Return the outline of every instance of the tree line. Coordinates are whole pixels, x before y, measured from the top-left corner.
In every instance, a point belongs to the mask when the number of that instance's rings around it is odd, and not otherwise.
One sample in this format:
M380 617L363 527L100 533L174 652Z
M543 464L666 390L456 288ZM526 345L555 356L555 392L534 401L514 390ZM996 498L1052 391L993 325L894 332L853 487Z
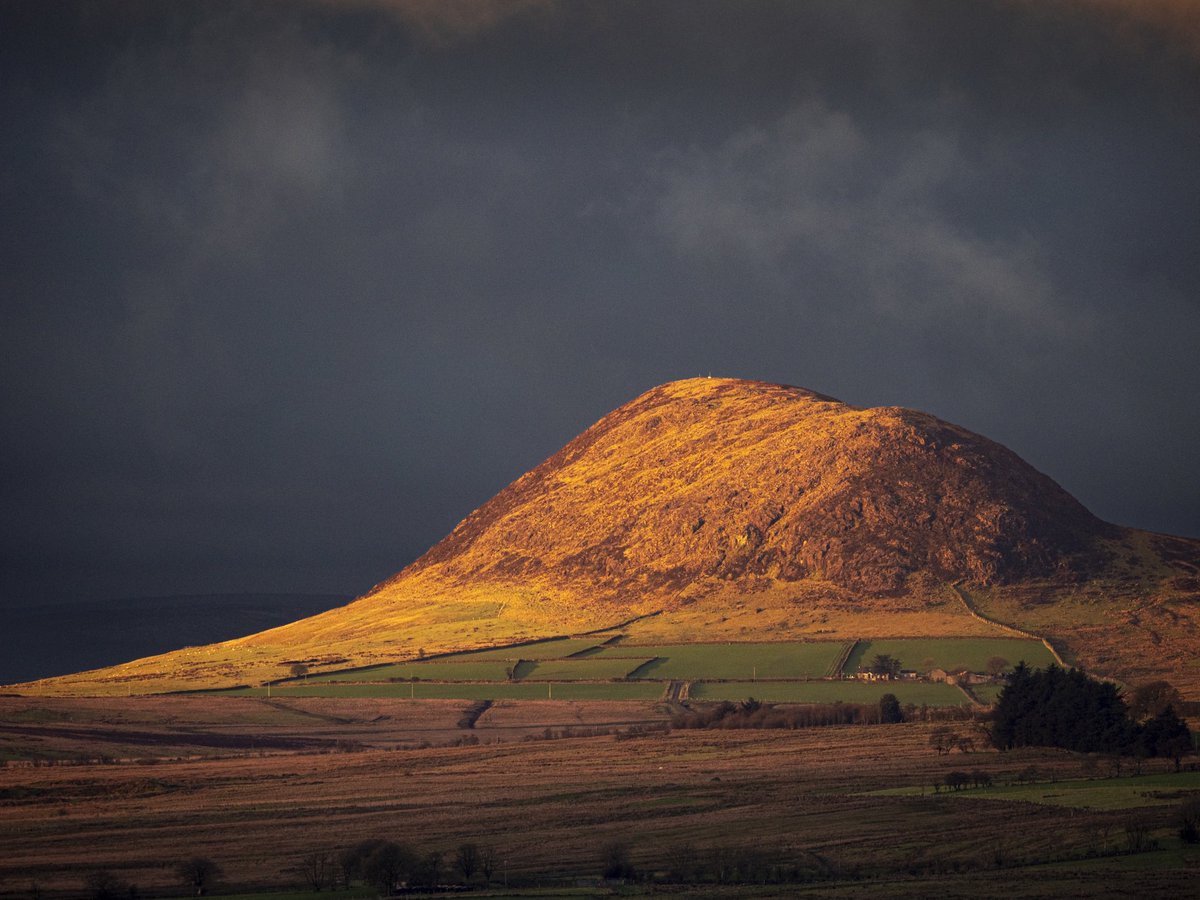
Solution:
M379 838L365 840L340 851L315 850L301 858L299 869L306 885L313 891L351 887L355 883L362 883L378 889L384 897L400 889L434 889L444 884L446 879L456 879L463 885L490 885L500 864L499 852L491 844L463 843L449 856L439 850L423 851L405 843Z
M672 729L791 729L843 725L893 724L908 721L962 720L972 718L974 713L966 707L932 707L909 704L902 705L894 693L884 693L876 703L852 703L839 701L831 703L780 704L764 703L751 697L738 703L724 701L680 710L669 720Z
M1028 746L1056 747L1078 752L1114 754L1142 759L1155 757L1172 759L1178 772L1182 757L1193 752L1193 740L1185 722L1176 714L1177 693L1166 682L1155 682L1136 691L1128 703L1115 683L1094 679L1079 669L1066 670L1054 664L1044 669L1031 669L1022 662L1013 670L995 705L990 737L995 748L1005 750Z

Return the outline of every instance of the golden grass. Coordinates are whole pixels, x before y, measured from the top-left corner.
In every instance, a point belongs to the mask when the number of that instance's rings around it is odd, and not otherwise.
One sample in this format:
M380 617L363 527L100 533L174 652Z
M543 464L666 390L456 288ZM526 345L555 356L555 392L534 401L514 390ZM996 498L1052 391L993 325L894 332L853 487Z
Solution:
M176 651L99 670L18 686L22 693L56 696L116 696L254 685L289 676L290 662L303 659L316 672L416 659L421 651L426 655L491 646L614 627L633 614L657 612L654 602L635 603L623 608L590 609L561 589L552 603L548 594L508 584L440 587L432 574L423 573L339 609L244 638ZM947 636L986 636L1003 633L971 617L945 593L931 599L911 598L896 611L852 607L844 592L829 585L757 579L736 584L715 583L711 592L688 602L659 597L653 599L676 607L634 622L621 631L638 643L680 643L727 640L851 640L863 637ZM484 610L487 618L469 619L472 610ZM504 599L482 602L480 596Z
M617 626L632 613L656 613L654 601L617 609L588 609L562 589L555 597L508 584L439 587L433 575L424 573L393 586L386 594L364 598L343 608L242 639L177 651L100 670L18 686L21 693L55 696L116 696L250 685L287 677L290 661L305 660L314 672L416 659L422 650L426 655L513 643ZM726 641L852 640L916 637L1005 637L1011 632L971 616L950 591L889 598L889 604L855 603L844 590L819 582L788 582L761 578L721 584L695 598L652 598L664 605L663 612L630 623L622 629L628 642L645 644ZM1061 587L1045 584L1010 589L971 587L971 598L983 616L1048 637L1069 662L1132 684L1166 677L1188 697L1200 697L1200 668L1194 648L1200 625L1193 603L1153 594L1143 599L1099 585L1061 597ZM468 611L486 609L488 618L468 619ZM505 598L485 607L480 595ZM399 595L412 588L411 606Z

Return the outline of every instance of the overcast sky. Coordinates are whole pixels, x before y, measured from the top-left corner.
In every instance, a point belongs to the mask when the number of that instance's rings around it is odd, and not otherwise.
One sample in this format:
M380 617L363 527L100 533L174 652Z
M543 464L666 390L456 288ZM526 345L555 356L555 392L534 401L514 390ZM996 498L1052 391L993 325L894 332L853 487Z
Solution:
M1110 521L1200 537L1200 13L1195 2L600 2L211 2L0 1L0 485L0 604L224 591L360 593L410 562L482 502L611 409L664 380L709 373L799 384L861 406L903 405L928 411L1005 443Z

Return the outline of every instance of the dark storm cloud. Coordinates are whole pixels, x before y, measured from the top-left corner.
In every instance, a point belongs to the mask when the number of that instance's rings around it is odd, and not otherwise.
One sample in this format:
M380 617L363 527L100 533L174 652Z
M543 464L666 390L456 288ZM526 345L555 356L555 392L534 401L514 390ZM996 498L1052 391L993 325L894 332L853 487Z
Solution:
M218 590L360 592L418 555L471 509L608 410L658 382L708 371L805 385L861 405L901 404L926 409L1007 443L1109 520L1200 535L1200 484L1191 461L1200 430L1197 408L1200 258L1200 69L1190 4L870 3L280 3L10 3L0 8L3 271L3 602Z
M358 8L387 14L394 17L416 37L426 43L440 47L472 39L513 18L525 18L533 14L551 11L559 0L314 0L334 10L343 11Z
M1195 0L1074 0L1075 12L1086 15L1099 15L1108 27L1122 29L1121 39L1126 42L1155 44L1164 41L1190 53L1200 53L1200 9ZM1024 0L1032 7L1037 0Z

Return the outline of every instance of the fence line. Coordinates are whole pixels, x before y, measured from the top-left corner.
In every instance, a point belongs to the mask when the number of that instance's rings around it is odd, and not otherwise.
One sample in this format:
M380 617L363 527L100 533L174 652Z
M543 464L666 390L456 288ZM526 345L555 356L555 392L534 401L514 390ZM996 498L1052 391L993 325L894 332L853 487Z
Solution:
M955 583L950 586L960 599L968 613L977 620L989 625L1000 628L1015 635L1034 640L1040 641L1050 653L1060 667L1067 668L1067 665L1057 650L1046 637L1034 633L987 617L976 611L972 606L967 594Z

